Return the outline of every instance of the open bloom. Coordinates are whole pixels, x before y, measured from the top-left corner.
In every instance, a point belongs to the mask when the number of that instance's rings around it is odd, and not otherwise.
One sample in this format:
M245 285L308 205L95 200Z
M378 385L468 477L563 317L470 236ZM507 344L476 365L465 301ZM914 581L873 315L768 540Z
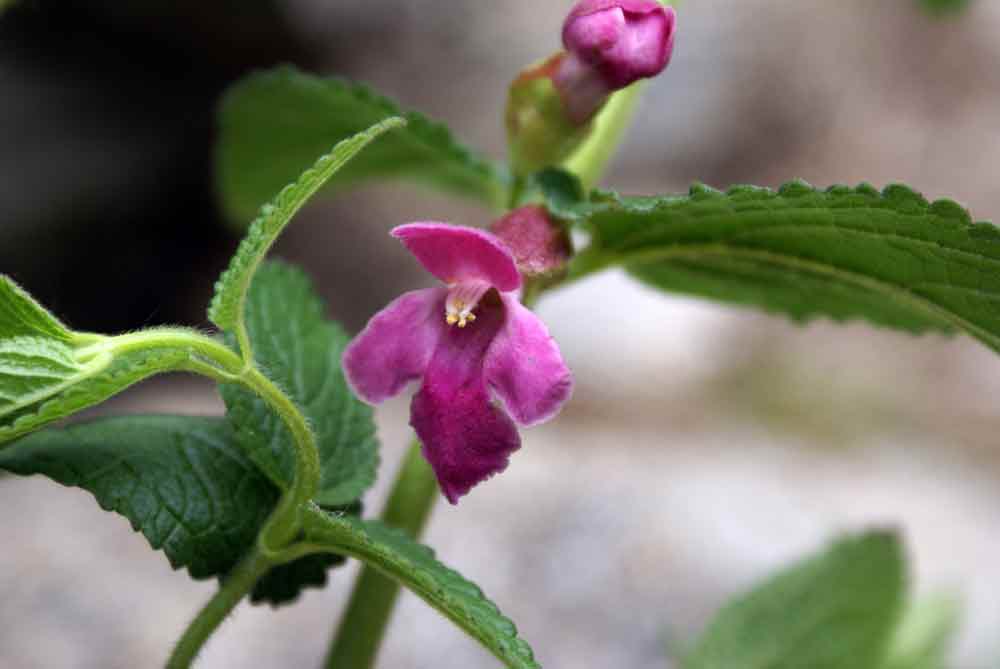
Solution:
M399 393L409 381L422 378L423 384L411 402L411 423L423 445L423 452L434 471L444 494L452 504L479 482L506 468L510 454L521 446L515 423L532 426L553 416L570 395L573 379L545 325L517 299L522 280L510 250L494 236L482 230L431 222L403 225L391 231L429 271L447 285L405 293L376 315L345 351L343 360L346 377L360 398L375 404Z

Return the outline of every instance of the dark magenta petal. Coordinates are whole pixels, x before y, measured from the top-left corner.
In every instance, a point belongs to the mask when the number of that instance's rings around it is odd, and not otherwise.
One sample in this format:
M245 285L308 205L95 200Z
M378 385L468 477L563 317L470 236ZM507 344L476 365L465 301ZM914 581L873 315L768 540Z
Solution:
M433 222L418 222L396 227L392 231L392 235L400 239L428 271L444 282L450 284L466 281L484 281L503 292L517 290L521 284L521 278L511 253L496 237L482 230Z
M572 390L572 376L547 328L536 315L522 305L512 295L504 295L505 320L487 352L485 362L486 381L503 403L512 417L522 425L536 424L552 417L570 397Z
M603 77L609 87L616 90L624 87L639 79L655 76L666 67L672 54L676 24L676 13L672 8L664 7L655 0L582 0L572 10L563 26L563 43L567 50L595 68Z
M438 343L447 328L444 318L444 304L447 292L444 287L420 290L405 293L375 315L360 334L350 343L343 355L343 367L347 380L360 398L370 403L378 403L400 392L408 382L423 375Z
M510 455L520 447L520 439L513 421L490 399L483 376L483 362L485 354L504 322L504 310L501 304L493 303L479 310L477 320L466 328L450 327L442 337L427 368L421 390L414 396L411 406L411 423L423 445L423 453L433 468L443 493L452 504L478 483L505 469Z

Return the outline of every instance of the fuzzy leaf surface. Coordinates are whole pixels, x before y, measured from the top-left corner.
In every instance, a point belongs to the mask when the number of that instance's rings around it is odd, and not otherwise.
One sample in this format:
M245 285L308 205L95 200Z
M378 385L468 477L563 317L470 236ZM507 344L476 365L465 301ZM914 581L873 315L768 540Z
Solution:
M233 257L228 268L216 283L215 294L209 308L209 319L223 330L234 330L241 319L246 297L256 270L277 238L298 211L326 182L363 149L385 132L405 125L406 121L398 117L383 117L380 121L353 134L346 135L326 154L329 143L309 154L309 158L298 164L294 172L268 192L268 198L277 192L270 203L263 205ZM320 156L311 167L300 173L302 166L310 164L316 155ZM249 173L253 171L248 164L239 164L239 169Z
M787 184L777 191L740 185L724 193L696 185L687 196L625 197L599 191L587 202L567 203L572 190L549 183L549 202L556 214L580 225L591 234L591 244L571 262L570 275L580 277L607 267L622 267L647 284L659 289L760 308L802 321L824 316L839 321L858 319L910 332L966 332L1000 352L1000 230L988 223L974 223L965 209L950 200L930 202L905 186L893 185L880 192L865 184L855 188L837 186L821 192L800 181Z
M325 317L325 306L308 279L298 268L270 260L262 266L252 286L246 308L246 322L258 363L304 412L316 435L320 453L322 476L317 502L326 506L338 506L352 503L374 482L378 460L378 447L372 409L358 400L348 387L341 368L341 356L350 338L339 325ZM221 391L239 442L253 461L280 487L288 488L294 469L294 443L287 427L258 396L240 386L223 384Z
M825 552L781 571L763 584L725 606L712 622L684 664L686 669L878 669L885 658L903 607L905 570L902 550L895 536L887 532L870 532L837 541Z
M136 531L140 531L155 550L162 550L174 569L186 568L194 579L222 577L252 548L260 528L277 503L280 491L238 447L231 427L225 419L176 416L131 416L95 420L63 429L50 429L30 435L0 452L0 471L23 475L43 475L63 485L84 489L94 495L101 508L123 515ZM339 555L311 555L277 567L265 574L254 588L250 601L278 606L295 600L303 588L325 586L329 568L345 562Z
M10 441L50 423L102 402L134 384L155 374L185 369L190 360L190 352L177 348L153 348L141 351L115 352L114 337L105 338L106 348L76 347L56 340L33 337L17 337L0 341L0 444Z
M247 220L257 208L329 146L390 116L403 116L408 122L405 129L390 134L355 159L330 181L334 189L369 179L399 178L419 181L454 194L473 197L493 206L502 204L506 196L508 177L505 169L456 141L446 127L415 112L401 110L395 103L362 85L340 79L317 77L287 66L247 76L227 93L221 109L221 138L217 156L218 176L224 209L235 220Z
M8 276L0 274L0 340L16 337L35 337L69 342L72 338L72 332Z
M402 532L375 521L362 521L350 515L328 513L315 509L304 517L304 529L308 541L336 552L358 558L408 588L478 641L510 669L535 669L539 667L528 644L519 637L515 625L501 613L493 602L486 598L478 587L438 561L431 549L414 541Z
M103 509L121 514L144 535L154 549L162 549L174 568L187 568L193 578L205 578L225 573L252 547L256 534L278 499L279 492L236 445L229 424L222 419L172 416L132 416L102 419L61 429L51 429L33 434L0 451L0 468L21 475L42 474L65 486L81 488L93 494Z

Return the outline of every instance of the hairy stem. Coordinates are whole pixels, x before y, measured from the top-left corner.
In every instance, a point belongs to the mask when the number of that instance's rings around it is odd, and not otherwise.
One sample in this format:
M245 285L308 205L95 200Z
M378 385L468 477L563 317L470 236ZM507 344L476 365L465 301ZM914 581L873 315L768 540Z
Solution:
M184 368L207 376L221 382L241 384L259 396L278 414L292 434L296 460L295 473L291 486L283 495L258 537L257 547L227 579L218 592L185 632L170 662L169 667L187 667L208 637L261 575L278 560L281 551L295 540L300 530L302 510L315 495L320 482L321 466L315 437L305 417L292 400L258 369L252 365L252 357L247 347L240 356L216 339L192 330L180 328L157 328L114 337L95 338L82 353L86 355L119 354L128 351L162 348L177 348L189 351L189 359Z
M356 583L346 610L325 662L326 669L364 669L373 665L399 591L399 583L382 575L369 565L365 565ZM404 459L381 519L387 524L403 530L415 538L419 538L439 494L432 470L422 456L420 442L414 441Z
M261 545L265 551L275 551L294 540L300 526L299 514L301 507L315 496L320 481L321 466L315 437L305 417L295 404L269 379L255 367L247 364L250 349L244 349L242 357L216 339L192 330L181 328L155 328L119 336L99 338L85 350L85 355L96 355L102 352L118 353L155 348L173 348L188 349L191 359L185 368L223 382L241 384L262 398L278 414L292 434L296 460L295 475L290 488L285 494L263 530Z
M176 645L167 664L167 669L185 669L191 665L207 640L223 621L254 586L257 581L272 565L271 561L255 549L240 562L237 566L226 578L217 592L190 624Z

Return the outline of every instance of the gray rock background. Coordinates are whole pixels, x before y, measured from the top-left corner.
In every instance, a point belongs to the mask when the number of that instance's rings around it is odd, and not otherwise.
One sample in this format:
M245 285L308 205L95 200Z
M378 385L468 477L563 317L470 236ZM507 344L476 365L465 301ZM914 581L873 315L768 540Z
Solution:
M966 614L952 666L982 669L1000 664L1000 450L1000 360L972 339L910 338L858 324L797 326L742 310L653 293L611 273L550 296L539 307L577 376L577 395L556 421L527 431L509 470L455 506L438 505L426 537L443 559L474 580L514 619L546 667L665 667L668 645L690 642L722 601L774 568L820 546L837 532L875 525L898 526L907 540L915 592L952 591L963 597ZM681 9L679 43L670 70L654 83L606 182L632 191L681 191L695 178L719 187L743 181L772 186L798 176L815 184L904 181L928 195L956 197L982 219L1000 220L1000 42L1000 4L981 0L957 20L930 21L908 0L821 2L817 0L688 0ZM14 150L0 151L0 265L68 311L92 313L120 287L155 270L165 281L145 287L133 323L98 319L95 328L141 327L145 319L195 321L232 242L209 209L196 209L172 247L153 242L177 228L137 228L125 268L85 294L68 293L85 269L52 261L101 250L64 242L63 230L79 230L82 201L102 213L112 202L135 227L157 212L153 175L172 175L184 145L164 140L173 130L124 135L114 113L74 126L98 109L57 58L37 63L0 39L0 141ZM155 667L213 588L172 571L121 518L101 513L89 495L34 478L0 480L0 667ZM559 21L571 3L292 0L277 11L286 50L268 42L281 58L302 58L315 69L364 79L406 104L444 119L469 141L500 156L504 144L499 122L506 82L521 66L556 49ZM427 217L483 224L481 210L401 186L374 186L309 208L279 245L278 254L302 264L319 280L333 315L355 328L393 296L427 278L384 233L396 223ZM209 646L200 667L316 666L354 578L354 567L336 572L331 587L276 613L243 605ZM406 594L393 620L379 666L453 668L496 666L492 659L418 600ZM208 384L180 377L152 381L107 404L101 411L220 412L221 405ZM406 398L379 409L384 464L368 508L378 509L406 441ZM178 249L190 250L179 276L161 268ZM143 20L127 16L114 25L152 31ZM88 217L86 234L99 235L101 222ZM183 98L171 123L186 121Z

